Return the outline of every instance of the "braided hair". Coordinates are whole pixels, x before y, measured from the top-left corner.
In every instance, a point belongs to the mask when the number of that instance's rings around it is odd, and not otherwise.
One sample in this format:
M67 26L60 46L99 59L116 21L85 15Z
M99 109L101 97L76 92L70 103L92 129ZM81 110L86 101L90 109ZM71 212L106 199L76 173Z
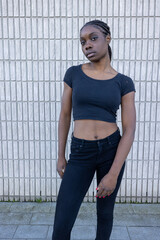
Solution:
M104 35L105 36L107 36L109 34L111 36L110 28L105 22L98 20L93 20L91 21L90 21L86 23L85 24L80 30L80 31L86 26L91 25L100 30ZM110 60L111 62L112 54L112 53L110 45L108 45L108 48Z

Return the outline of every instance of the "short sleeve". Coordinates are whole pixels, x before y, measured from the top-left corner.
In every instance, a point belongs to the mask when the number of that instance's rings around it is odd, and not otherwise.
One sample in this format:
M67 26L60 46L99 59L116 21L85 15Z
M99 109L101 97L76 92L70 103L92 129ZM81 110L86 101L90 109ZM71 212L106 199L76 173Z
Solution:
M121 96L123 96L128 93L133 91L136 92L135 86L133 80L129 77L125 75L124 76L121 83Z
M73 66L69 67L65 73L63 81L67 84L72 88L72 74Z

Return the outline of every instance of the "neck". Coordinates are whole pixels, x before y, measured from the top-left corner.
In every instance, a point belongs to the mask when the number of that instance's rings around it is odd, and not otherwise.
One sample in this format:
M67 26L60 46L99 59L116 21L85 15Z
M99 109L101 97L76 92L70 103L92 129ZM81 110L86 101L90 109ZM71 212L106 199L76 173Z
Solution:
M110 59L106 59L108 60L102 60L98 62L91 62L90 65L91 68L98 71L103 71L101 72L105 71L108 71L112 69L110 62Z

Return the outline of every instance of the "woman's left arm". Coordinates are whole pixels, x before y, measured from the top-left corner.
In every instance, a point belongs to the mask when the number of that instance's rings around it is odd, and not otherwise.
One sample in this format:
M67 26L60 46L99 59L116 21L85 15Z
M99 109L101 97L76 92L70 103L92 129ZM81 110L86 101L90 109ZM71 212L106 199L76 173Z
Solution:
M128 154L130 150L134 140L136 125L136 119L135 100L135 92L130 92L122 97L121 106L121 113L122 127L123 133L117 149L116 155L115 156L114 161L110 169L109 174L118 177L119 174L122 166L127 157Z
M123 165L131 148L134 138L136 126L136 120L135 99L135 92L132 91L124 95L121 100L121 111L122 127L123 133L118 145L115 157L112 165L108 173L104 176L99 184L98 188L97 197L107 196L107 195L112 193L114 190L116 186L118 176Z

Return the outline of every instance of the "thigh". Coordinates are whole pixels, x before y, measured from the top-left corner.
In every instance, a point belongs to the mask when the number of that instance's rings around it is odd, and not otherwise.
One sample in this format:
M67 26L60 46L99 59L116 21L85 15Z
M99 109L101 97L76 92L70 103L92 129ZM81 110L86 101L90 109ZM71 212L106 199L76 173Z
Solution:
M117 139L110 143L109 145L103 146L102 157L101 155L100 161L98 165L96 170L97 182L97 187L103 177L108 173L111 167L114 160L115 154L116 156L117 149L120 139L121 138L117 138ZM116 198L120 185L123 175L125 167L125 161L118 176L116 187L112 194L109 196L104 197L106 198L97 198L97 212L102 213L112 213L114 206L114 205Z
M73 141L72 141L70 150L71 150L69 157L61 183L57 199L56 216L61 216L63 211L65 220L72 219L70 218L74 219L77 214L79 208L82 201L85 196L94 176L95 172L95 167L94 162L96 158L96 149L94 148L90 148L85 144L77 143Z
M71 143L71 152L69 156L69 159L67 163L66 167L61 184L59 194L59 198L63 195L71 200L80 199L81 202L82 197L83 199L91 183L95 173L95 166L94 162L96 158L96 150L85 145Z
M94 168L87 168L80 164L73 164L72 162L68 162L62 179L57 199L57 205L56 210L58 215L63 213L63 217L70 218L72 214L73 217L76 216L81 203L91 183L94 176L95 171Z
M54 227L54 231L52 239L57 239L58 236L62 239L70 239L70 233L76 219L80 206L87 191L93 178L95 172L93 168L86 168L80 164L73 164L72 162L68 162L66 166L64 174L61 183L57 199L56 209L55 212Z

